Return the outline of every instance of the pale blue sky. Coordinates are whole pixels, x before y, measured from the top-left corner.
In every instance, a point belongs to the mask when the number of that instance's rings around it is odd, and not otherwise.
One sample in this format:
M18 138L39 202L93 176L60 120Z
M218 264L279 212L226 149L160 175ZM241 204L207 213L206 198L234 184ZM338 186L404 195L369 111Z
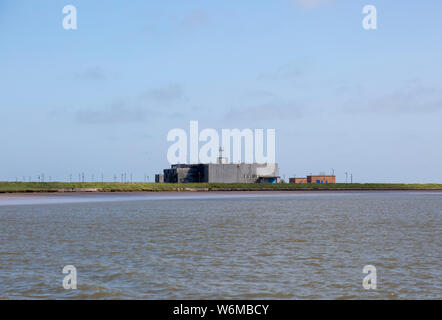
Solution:
M345 180L344 171L352 172L356 182L442 182L442 86L441 82L442 66L442 2L435 0L419 1L317 0L229 1L167 1L79 0L23 1L1 0L0 5L0 180L15 180L43 173L54 180L78 179L78 173L84 172L88 180L104 175L107 180L124 172L133 173L135 180L142 180L168 167L166 134L172 128L188 129L190 120L198 120L201 128L275 128L277 142L276 157L282 176L302 175L335 169L339 181ZM378 13L378 30L368 32L362 28L362 7L368 4L376 5ZM78 30L69 31L62 29L62 8L68 4L76 5L78 12Z

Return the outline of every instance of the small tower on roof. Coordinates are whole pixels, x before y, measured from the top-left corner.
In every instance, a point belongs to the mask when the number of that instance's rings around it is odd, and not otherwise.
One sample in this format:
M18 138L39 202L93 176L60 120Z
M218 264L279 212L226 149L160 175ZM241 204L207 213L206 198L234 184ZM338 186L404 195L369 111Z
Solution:
M224 148L222 147L220 147L219 150L218 164L226 164L228 163L227 158L223 157Z

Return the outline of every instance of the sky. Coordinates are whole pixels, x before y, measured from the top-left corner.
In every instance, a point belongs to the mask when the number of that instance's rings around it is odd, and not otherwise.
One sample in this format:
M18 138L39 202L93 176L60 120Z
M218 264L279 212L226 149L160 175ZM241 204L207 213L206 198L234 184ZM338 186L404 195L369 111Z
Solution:
M190 120L198 120L200 129L276 129L276 155L281 177L304 176L311 173L336 173L338 182L345 182L345 173L353 174L353 182L442 183L442 61L442 2L437 0L416 1L338 0L209 1L73 0L0 0L0 181L35 180L44 173L46 181L77 181L79 173L85 173L85 180L112 180L123 173L132 174L134 181L154 180L154 174L168 167L167 151L171 144L166 138L170 129L181 128L188 132ZM77 8L78 30L65 30L62 25L64 6L70 4ZM377 10L377 30L365 30L362 26L364 5L374 5Z

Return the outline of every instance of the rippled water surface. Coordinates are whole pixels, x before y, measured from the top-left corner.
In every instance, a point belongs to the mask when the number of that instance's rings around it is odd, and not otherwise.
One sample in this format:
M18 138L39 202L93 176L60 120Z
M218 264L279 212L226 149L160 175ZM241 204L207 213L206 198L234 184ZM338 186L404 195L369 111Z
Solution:
M387 192L383 193L238 193L146 194L0 195L0 298L124 299L353 299L442 298L441 239L442 193L403 193ZM363 266L371 264L377 268L377 290L366 291L362 288ZM65 290L62 285L64 265L73 265L77 268L78 290Z

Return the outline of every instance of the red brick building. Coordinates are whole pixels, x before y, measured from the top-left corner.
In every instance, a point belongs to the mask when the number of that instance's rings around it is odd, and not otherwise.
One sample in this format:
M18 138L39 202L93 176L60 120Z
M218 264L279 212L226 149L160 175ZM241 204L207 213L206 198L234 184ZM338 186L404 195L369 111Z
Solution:
M304 183L315 184L319 184L323 183L328 184L335 184L336 182L336 176L332 175L310 175L305 178L290 178L289 181L291 183L300 184Z
M293 183L298 184L307 183L307 178L290 178L289 181L289 183Z
M336 177L331 175L309 175L311 176L307 176L307 183L318 183L318 184L322 183L331 184L335 184L336 182Z

